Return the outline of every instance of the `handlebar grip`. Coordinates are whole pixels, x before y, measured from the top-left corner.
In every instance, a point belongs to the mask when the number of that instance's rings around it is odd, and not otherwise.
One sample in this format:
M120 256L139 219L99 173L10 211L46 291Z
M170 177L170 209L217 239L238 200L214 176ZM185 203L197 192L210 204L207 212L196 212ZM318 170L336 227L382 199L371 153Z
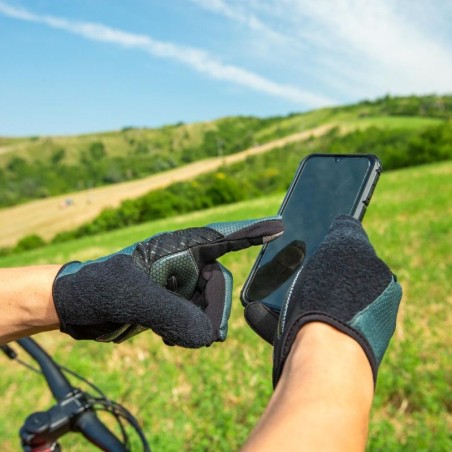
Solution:
M127 450L114 434L102 423L93 411L87 411L82 414L79 417L75 422L73 426L73 430L78 431L89 441L103 450L111 452L126 452Z
M18 339L17 343L31 355L38 363L45 377L49 387L56 400L59 401L63 400L74 391L74 388L65 376L61 371L58 366L48 354L45 350L40 347L38 343L29 337Z

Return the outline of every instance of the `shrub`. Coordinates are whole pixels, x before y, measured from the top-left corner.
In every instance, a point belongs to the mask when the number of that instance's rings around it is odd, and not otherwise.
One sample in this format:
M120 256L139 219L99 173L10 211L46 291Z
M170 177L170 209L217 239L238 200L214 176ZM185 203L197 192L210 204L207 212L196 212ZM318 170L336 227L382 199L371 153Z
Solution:
M206 191L206 195L213 205L219 205L236 202L245 199L245 194L237 180L229 177L227 178L225 174L221 172L215 174L212 182Z
M20 252L38 248L46 245L46 243L39 235L34 234L26 236L19 241L14 249L15 252Z
M0 250L0 257L7 256L11 254L12 254L13 250L12 248L8 247L1 247Z
M104 157L106 153L104 144L101 142L97 141L92 143L89 148L89 152L93 160L99 160L103 157Z

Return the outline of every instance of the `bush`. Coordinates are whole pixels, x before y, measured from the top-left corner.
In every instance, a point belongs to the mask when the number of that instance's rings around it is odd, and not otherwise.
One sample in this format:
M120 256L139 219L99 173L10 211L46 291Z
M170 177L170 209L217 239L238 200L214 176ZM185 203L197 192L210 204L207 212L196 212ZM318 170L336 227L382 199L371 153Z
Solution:
M64 242L69 241L78 237L75 230L71 231L64 231L57 234L51 241L51 243L60 243Z
M46 242L38 235L34 234L26 236L19 241L14 249L14 252L20 252L38 248L46 245Z
M98 141L92 143L89 148L89 153L93 160L99 160L105 156L106 154L105 147L103 143Z
M219 205L237 202L245 198L245 194L237 180L226 176L223 172L219 172L214 175L212 182L205 192L212 205Z
M0 257L7 256L11 254L12 254L13 250L12 248L8 247L1 247L0 250Z

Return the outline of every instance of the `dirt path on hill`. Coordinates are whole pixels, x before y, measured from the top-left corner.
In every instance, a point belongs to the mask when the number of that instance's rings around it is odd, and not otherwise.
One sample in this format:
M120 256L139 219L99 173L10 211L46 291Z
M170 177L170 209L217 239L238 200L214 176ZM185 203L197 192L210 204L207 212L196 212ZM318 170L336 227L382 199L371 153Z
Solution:
M323 135L335 125L329 124L298 133L227 156L201 160L191 164L141 179L53 197L24 204L0 210L0 246L11 246L25 236L36 233L48 241L59 232L72 229L91 220L107 207L117 207L123 200L134 198L156 189L163 188L173 183L191 179L201 174L213 171L223 165L227 165L241 161L250 156L264 153L287 144L304 140L310 137Z

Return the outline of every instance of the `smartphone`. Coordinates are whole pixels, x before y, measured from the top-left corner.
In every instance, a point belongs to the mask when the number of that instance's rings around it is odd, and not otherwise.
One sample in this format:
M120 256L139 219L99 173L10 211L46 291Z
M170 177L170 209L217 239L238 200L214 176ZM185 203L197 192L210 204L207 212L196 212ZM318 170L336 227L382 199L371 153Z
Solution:
M334 219L339 215L346 214L362 220L382 170L381 163L376 156L369 154L313 154L306 157L300 164L279 212L283 219L285 230L282 236L263 246L241 292L241 299L244 306L253 301L260 301L275 311L279 310L296 274L301 270L326 236Z

